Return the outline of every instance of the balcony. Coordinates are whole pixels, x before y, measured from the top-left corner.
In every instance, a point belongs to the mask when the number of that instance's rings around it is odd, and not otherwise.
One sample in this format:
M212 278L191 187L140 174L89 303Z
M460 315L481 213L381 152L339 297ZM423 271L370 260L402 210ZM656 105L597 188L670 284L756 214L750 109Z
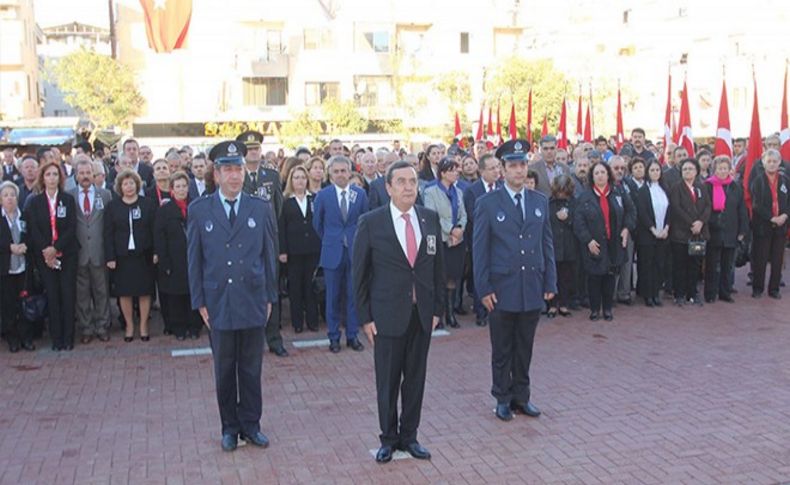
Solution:
M265 52L262 56L247 55L246 59L249 64L249 72L252 76L259 77L288 77L289 73L290 55L283 51ZM243 73L245 70L244 62L241 66Z

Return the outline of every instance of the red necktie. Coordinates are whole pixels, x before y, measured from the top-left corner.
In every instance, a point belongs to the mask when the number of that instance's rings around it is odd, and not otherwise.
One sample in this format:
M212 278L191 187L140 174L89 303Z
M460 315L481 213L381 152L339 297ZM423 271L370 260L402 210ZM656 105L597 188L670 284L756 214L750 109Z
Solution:
M83 207L84 213L86 216L90 216L91 210L90 202L89 197L89 189L84 189L84 198Z
M407 258L411 267L414 267L417 257L417 247L415 231L411 222L411 218L407 212L401 215L405 222L405 227Z
M488 184L488 190L489 192L493 190L493 184Z

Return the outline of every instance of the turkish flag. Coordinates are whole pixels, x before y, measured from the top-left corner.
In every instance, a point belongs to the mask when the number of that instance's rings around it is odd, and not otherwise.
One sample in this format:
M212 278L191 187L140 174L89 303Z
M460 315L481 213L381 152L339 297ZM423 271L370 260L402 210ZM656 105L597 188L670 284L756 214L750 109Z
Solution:
M167 53L184 47L190 24L192 9L192 0L140 0L144 13L147 37L150 48L159 53Z
M479 118L478 126L475 137L475 141L479 141L482 140L483 136L484 125L483 110L483 106L481 106L481 108Z
M548 131L547 118L545 114L542 126L541 134L541 138L542 138L548 135L549 132Z
M756 79L754 81L754 96L753 109L750 133L745 160L745 164L743 176L744 200L751 216L752 202L749 187L749 183L750 173L755 162L761 159L763 154L763 149L759 113Z
M717 136L714 151L714 156L725 155L731 158L733 154L732 149L732 138L730 128L730 123L727 98L726 93L726 84L723 80L723 82L718 121Z
M616 124L616 138L615 143L617 152L619 152L625 141L624 137L623 116L622 114L621 97L620 89L618 87L617 101Z
M790 161L790 127L788 124L788 107L787 90L788 76L787 65L786 67L783 86L783 96L782 101L780 126L781 156L782 160L786 161Z
M576 133L576 139L577 143L582 140L583 133L582 102L582 97L580 93L578 100L577 118Z
M591 113L590 106L588 103L587 107L585 119L585 125L583 135L583 142L592 142L592 128Z
M503 140L502 134L502 130L500 114L500 104L498 100L497 112L496 135L497 136L495 145L496 144L498 146L502 144Z
M532 113L532 89L530 88L528 100L527 121L526 137L528 142L532 144Z
M681 103L679 123L678 122L679 134L678 145L686 148L689 157L694 157L695 155L694 145L690 117L690 110L687 87L685 81L681 95Z
M672 95L671 84L671 73L668 78L668 92L666 108L665 114L664 129L664 146L667 147L673 142L675 141L673 135L673 130L674 122L672 118L672 103L671 99Z
M458 140L463 146L464 142L464 141L461 137L462 130L461 129L460 119L457 111L455 112L454 125L454 138Z
M514 102L512 100L511 106L511 110L509 124L509 134L510 140L514 140L518 138L517 133L516 119L515 108Z
M566 100L564 96L562 104L560 117L559 124L557 132L557 149L567 149L568 144L567 129L567 119Z

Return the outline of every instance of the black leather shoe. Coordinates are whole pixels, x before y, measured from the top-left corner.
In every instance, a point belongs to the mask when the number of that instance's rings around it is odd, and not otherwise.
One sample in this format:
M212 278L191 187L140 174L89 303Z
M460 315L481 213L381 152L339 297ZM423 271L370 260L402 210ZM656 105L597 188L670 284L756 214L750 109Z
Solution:
M654 298L653 301L654 306L658 307L662 307L663 305L663 304L660 298Z
M308 330L312 332L317 332L319 329L318 325L309 325L308 323Z
M731 296L719 296L719 300L722 301L730 303L734 303L735 301L733 297Z
M332 340L331 339L329 348L330 352L335 353L339 353L341 350L340 344L338 340Z
M295 327L294 329L294 333L299 334L301 334L303 331L303 327Z
M651 298L646 298L645 301L645 306L648 307L654 307L653 299Z
M616 301L620 304L626 305L627 306L631 306L632 304L632 299L630 298L627 298L623 299L619 299Z
M676 306L681 307L685 305L685 299L681 297L676 297L674 300L674 302Z
M477 318L475 324L479 327L483 327L487 326L488 322L486 318Z
M364 347L362 343L356 338L347 341L347 346L351 348L355 351L363 351Z
M408 453L413 457L417 459L426 460L431 460L431 455L429 451L417 442L416 441L402 447L402 450Z
M388 445L383 445L378 450L375 457L375 461L379 463L386 463L392 460L393 452L393 447Z
M603 311L603 317L605 321L612 321L613 319L613 313L610 311Z
M237 447L238 443L238 439L237 435L229 434L223 434L221 444L222 450L227 452L234 451Z
M20 349L20 344L17 342L13 342L9 343L9 352L13 353L17 353Z
M758 299L762 297L762 292L757 290L753 290L752 293L752 298Z
M267 437L259 431L252 435L242 434L241 437L246 442L262 448L265 448L269 446L269 441Z
M72 344L67 344L61 348L66 351L71 351L74 349L74 345Z
M270 352L275 354L276 356L281 357L286 357L289 355L286 349L281 345L280 346L272 348L270 348Z
M769 297L775 299L780 300L781 298L781 293L778 291L769 291L768 294Z
M599 320L600 316L598 312L596 311L594 311L590 313L589 318L591 321L595 321Z
M513 415L509 405L505 403L498 403L496 407L495 414L497 418L503 421L509 421L513 419Z
M536 417L540 416L541 412L535 405L528 401L526 404L519 403L514 401L511 404L510 408L515 411L522 414L532 417Z
M26 341L22 343L22 348L27 351L33 351L37 348L36 347L31 341Z

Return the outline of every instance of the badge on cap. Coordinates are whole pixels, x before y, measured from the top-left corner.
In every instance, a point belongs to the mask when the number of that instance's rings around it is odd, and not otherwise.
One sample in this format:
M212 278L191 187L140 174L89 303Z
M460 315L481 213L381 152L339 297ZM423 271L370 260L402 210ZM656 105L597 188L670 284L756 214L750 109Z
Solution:
M535 216L539 218L541 218L542 217L542 213L540 209L538 208L536 208L534 212Z
M253 218L251 217L249 218L248 219L247 224L249 228L255 228L256 226L256 224Z
M228 154L230 155L234 155L237 153L237 149L235 145L231 144L230 144L227 149Z
M521 151L522 149L523 148L521 143L520 142L516 142L514 146L514 149L517 151Z
M496 216L496 220L499 222L504 222L506 217L504 212L500 211L499 211Z
M213 223L211 220L207 220L209 221L206 221L204 227L207 233L208 232L212 232L213 228L214 228Z

